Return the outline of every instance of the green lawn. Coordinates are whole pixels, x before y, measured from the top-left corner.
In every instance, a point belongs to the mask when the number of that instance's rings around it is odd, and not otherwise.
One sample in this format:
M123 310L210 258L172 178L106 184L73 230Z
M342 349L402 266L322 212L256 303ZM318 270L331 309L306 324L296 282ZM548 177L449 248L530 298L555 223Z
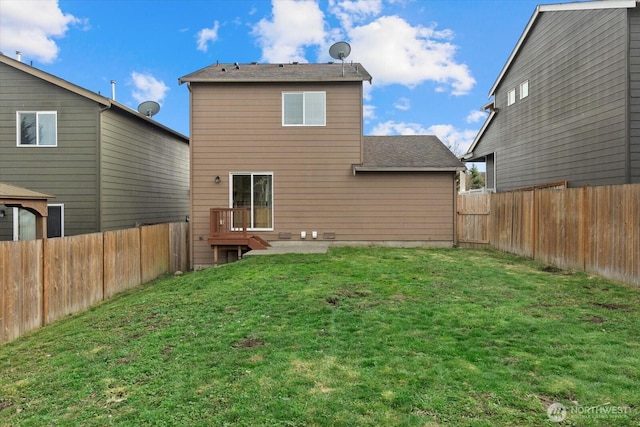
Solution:
M583 426L640 425L640 289L575 272L559 271L516 256L490 251L455 249L416 249L344 248L331 250L328 255L292 255L253 257L222 267L160 279L0 347L0 425L253 426L501 426L575 425ZM565 407L566 419L558 424L550 420L546 408L555 401Z

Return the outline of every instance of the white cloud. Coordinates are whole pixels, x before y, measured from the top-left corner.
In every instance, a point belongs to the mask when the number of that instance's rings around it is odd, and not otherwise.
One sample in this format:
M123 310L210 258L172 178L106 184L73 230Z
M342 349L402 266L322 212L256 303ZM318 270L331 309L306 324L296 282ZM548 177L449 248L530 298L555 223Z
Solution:
M377 108L373 105L363 105L363 118L366 120L371 120L375 118L376 117L375 112L375 108Z
M170 88L163 82L158 80L150 74L139 73L135 71L131 73L132 80L134 87L132 92L132 96L138 103L150 100L161 104Z
M197 49L203 52L207 52L208 48L208 43L216 41L218 37L219 23L218 21L215 21L212 28L204 28L200 30L197 34Z
M465 153L470 146L477 133L477 130L460 130L451 125L433 125L426 128L417 123L411 123L388 121L379 124L374 127L372 133L374 135L435 135L455 154L459 156Z
M258 22L252 32L258 39L258 43L262 50L262 61L273 63L295 61L306 62L304 51L305 46L324 45L325 41L325 30L324 15L316 2L310 0L290 1L272 0L272 20L263 19Z
M8 54L20 50L26 57L32 57L45 63L51 63L58 57L59 49L55 39L64 37L68 30L70 25L88 25L88 21L62 12L57 0L24 0L20 1L6 0L0 0L0 50Z
M487 115L486 111L479 110L474 110L469 113L469 114L466 119L467 123L475 123L486 120Z
M360 23L371 17L379 15L382 9L382 0L345 0L343 1L329 0L329 11L338 18L343 28L347 30L353 28L354 23Z
M449 42L453 35L450 30L436 31L434 27L412 26L405 20L397 16L383 16L365 25L355 27L348 33L353 52L357 52L357 60L362 63L374 77L374 81L379 85L399 84L411 87L430 81L438 84L437 90L450 90L453 95L467 94L476 83L467 65L456 62L455 57L457 47Z
M397 109L404 111L408 111L411 107L411 102L408 98L404 97L401 97L395 102L393 106Z

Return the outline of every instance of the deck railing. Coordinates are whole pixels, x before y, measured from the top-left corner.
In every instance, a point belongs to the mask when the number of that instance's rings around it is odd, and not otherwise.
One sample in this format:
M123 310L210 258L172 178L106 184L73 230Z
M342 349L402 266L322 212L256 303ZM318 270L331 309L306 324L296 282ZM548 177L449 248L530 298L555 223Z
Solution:
M249 216L249 210L245 208L210 208L210 237L214 237L219 236L233 234L244 237L247 236L247 232Z

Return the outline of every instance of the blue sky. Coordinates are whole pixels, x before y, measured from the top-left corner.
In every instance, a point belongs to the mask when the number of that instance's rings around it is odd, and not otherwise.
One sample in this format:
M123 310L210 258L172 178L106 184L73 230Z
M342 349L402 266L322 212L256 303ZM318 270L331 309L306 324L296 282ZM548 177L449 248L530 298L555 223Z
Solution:
M217 62L325 62L331 60L327 50L336 41L348 41L352 49L347 61L360 62L373 76L373 85L365 81L364 134L372 135L435 134L458 154L465 152L485 119L480 107L488 102L488 92L538 4L561 3L546 0L141 0L0 0L0 52L15 58L15 51L22 51L22 61L92 91L111 97L111 80L116 80L116 100L135 109L141 101L152 100L161 103L161 110L153 119L179 132L189 136L188 88L178 84L178 78Z

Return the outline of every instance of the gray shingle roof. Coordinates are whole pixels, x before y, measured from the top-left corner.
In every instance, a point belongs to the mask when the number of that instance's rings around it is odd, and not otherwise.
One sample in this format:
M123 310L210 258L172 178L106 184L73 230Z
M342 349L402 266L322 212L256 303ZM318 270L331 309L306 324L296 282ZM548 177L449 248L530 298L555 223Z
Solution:
M466 169L464 165L435 135L413 135L409 136L364 136L363 147L363 165L354 165L354 171L396 170L417 171L449 171Z
M367 81L371 82L372 78L360 63L344 63L344 77L342 63L317 63L260 64L256 63L246 64L235 64L215 64L189 74L180 78L178 83L193 82L306 82L329 81Z

